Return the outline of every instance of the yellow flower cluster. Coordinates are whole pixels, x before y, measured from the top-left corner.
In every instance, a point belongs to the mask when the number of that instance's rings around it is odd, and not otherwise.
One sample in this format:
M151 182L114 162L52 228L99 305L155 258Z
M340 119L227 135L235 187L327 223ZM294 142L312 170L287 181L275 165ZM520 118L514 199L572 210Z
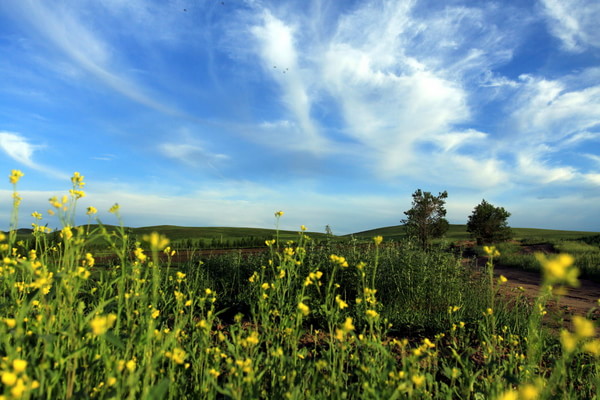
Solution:
M310 313L310 309L309 306L308 306L302 302L301 301L298 305L298 310L305 316L306 316Z
M579 343L584 343L583 350L595 356L600 355L600 339L589 341L587 340L596 337L596 329L593 321L592 321L580 316L574 316L572 320L573 332L570 332L566 330L562 330L560 334L560 338L563 349L568 353L572 353L577 347Z
M153 232L149 235L144 235L142 239L150 244L150 248L154 251L161 251L167 247L169 243L169 239L162 235L156 232Z
M336 254L331 254L329 258L330 258L331 262L332 262L343 268L347 268L349 266L347 261L346 261L345 257L334 255Z
M15 359L9 363L3 362L2 369L0 373L0 380L4 386L8 389L7 392L14 398L22 398L26 392L36 389L40 386L38 380L32 380L27 376L26 371L28 364L27 360L19 359Z
M18 170L12 170L10 175L9 176L9 180L11 184L16 184L20 179L20 178L24 176L24 174L22 171Z
M86 214L91 216L92 215L96 214L98 211L95 207L91 206L90 206L86 208L88 209L87 210Z
M180 365L184 364L187 354L183 349L177 347L170 351L166 351L164 356L170 359L175 363Z
M483 249L486 254L490 257L498 257L500 256L500 252L497 250L495 246L483 246Z
M570 254L562 254L552 257L546 257L544 254L536 253L535 257L541 263L544 281L547 285L564 284L573 287L579 286L578 275L579 277L579 269L574 266L573 264L575 260Z
M320 280L323 275L324 274L320 271L310 272L309 274L306 278L304 283L305 287L315 283L315 281L317 281L320 287L321 283Z
M343 341L348 334L355 330L355 327L353 323L353 319L351 317L347 317L343 324L337 329L336 330L335 334L335 338L340 341Z
M336 295L335 300L339 308L342 309L347 308L348 306L347 302L341 299L341 295L337 294L339 295Z
M107 315L102 316L102 315L94 317L90 322L90 326L93 334L97 336L105 334L114 324L118 316L112 313Z

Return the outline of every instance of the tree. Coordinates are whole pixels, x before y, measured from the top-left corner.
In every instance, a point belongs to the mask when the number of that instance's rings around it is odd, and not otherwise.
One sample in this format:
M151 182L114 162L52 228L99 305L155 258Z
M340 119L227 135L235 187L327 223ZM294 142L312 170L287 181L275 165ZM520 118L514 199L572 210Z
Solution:
M478 246L484 243L491 243L510 239L512 233L510 228L507 224L507 220L511 214L501 207L496 207L489 203L484 198L481 203L475 207L471 216L469 216L467 224L467 230L477 241Z
M413 195L412 208L404 213L408 217L401 221L407 229L407 234L416 237L424 249L428 247L431 239L441 237L445 234L449 227L448 221L444 218L446 214L445 201L448 195L446 191L438 194L438 196L434 196L429 192L422 192L419 188Z

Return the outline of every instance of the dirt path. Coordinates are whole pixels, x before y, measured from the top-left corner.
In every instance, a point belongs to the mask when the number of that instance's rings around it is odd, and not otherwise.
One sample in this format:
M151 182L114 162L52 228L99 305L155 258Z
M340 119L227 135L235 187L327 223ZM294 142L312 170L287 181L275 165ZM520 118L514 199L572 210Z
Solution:
M572 315L585 315L593 308L598 306L598 299L600 299L600 283L585 279L580 279L581 285L579 288L569 288L566 295L562 296L557 304L552 304L555 310L558 308L565 313L565 319ZM533 299L538 295L540 288L541 275L537 272L532 272L506 267L499 265L494 268L494 274L499 277L501 275L505 276L508 280L505 285L508 290L504 289L503 293L520 291L519 288L522 287L526 296ZM600 310L596 310L593 314L594 318L600 318Z

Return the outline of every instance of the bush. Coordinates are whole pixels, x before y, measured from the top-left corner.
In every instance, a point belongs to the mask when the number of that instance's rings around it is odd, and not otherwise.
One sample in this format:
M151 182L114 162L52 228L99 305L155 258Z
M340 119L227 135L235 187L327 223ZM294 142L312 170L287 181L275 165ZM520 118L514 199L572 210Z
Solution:
M511 239L512 233L507 224L507 220L511 214L501 207L495 207L484 199L480 204L476 206L472 214L469 218L467 224L467 231L477 240L477 244L492 243Z

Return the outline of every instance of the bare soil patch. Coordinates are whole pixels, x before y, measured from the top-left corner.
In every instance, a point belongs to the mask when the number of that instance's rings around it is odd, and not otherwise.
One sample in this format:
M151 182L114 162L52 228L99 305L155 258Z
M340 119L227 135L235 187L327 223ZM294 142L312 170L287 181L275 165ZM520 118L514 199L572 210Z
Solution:
M581 286L577 288L568 288L566 295L561 296L557 301L553 301L548 304L548 308L552 317L564 319L568 323L573 315L588 315L594 319L600 319L600 309L598 309L600 296L600 283L587 279L580 279ZM503 286L501 292L502 295L514 296L521 293L533 301L539 294L541 283L541 273L537 272L527 271L516 268L505 266L501 264L494 264L494 274L497 278L502 275L509 280ZM522 245L521 254L548 253L556 252L551 244ZM488 260L484 257L477 258L477 265L484 265Z

